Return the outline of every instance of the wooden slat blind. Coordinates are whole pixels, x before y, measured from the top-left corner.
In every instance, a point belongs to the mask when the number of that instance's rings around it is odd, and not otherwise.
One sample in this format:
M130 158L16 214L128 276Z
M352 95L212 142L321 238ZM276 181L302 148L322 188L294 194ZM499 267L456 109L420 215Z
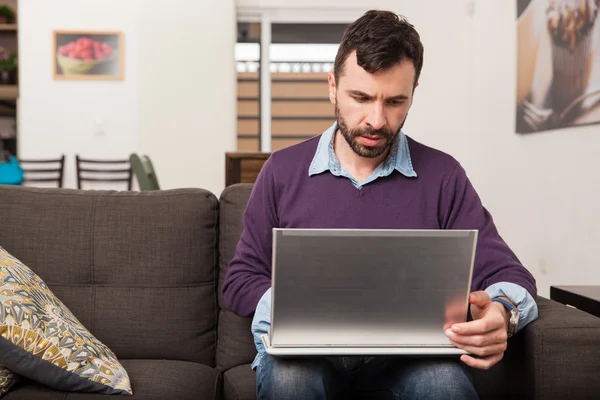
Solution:
M300 142L320 134L334 122L334 109L328 98L328 90L327 73L322 72L300 73L290 73L278 72L272 74L272 126L272 150L277 150ZM260 121L260 86L258 73L246 72L239 72L238 77L238 151L259 151Z

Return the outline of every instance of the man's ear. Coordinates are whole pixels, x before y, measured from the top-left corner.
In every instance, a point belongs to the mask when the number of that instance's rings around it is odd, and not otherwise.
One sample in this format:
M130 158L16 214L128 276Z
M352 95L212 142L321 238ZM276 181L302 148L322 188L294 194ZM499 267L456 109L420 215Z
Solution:
M329 71L328 76L329 97L331 103L335 105L336 103L336 93L337 89L335 79L334 73Z

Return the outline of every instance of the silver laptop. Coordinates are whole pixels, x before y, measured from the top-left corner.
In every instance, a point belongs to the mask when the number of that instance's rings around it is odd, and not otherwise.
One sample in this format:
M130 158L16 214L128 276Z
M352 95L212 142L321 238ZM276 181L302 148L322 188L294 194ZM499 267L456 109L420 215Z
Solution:
M477 230L365 230L343 229L277 229L273 230L272 291L271 324L269 333L261 337L268 354L281 356L324 355L450 355L467 353L451 345L443 330L456 322L466 321L477 236Z

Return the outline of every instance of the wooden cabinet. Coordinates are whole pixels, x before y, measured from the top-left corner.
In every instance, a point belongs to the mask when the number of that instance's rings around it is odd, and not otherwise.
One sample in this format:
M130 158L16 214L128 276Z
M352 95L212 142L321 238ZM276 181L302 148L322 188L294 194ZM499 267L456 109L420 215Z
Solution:
M226 181L225 185L229 186L236 183L254 183L264 163L269 157L271 153L255 152L228 152L226 155Z

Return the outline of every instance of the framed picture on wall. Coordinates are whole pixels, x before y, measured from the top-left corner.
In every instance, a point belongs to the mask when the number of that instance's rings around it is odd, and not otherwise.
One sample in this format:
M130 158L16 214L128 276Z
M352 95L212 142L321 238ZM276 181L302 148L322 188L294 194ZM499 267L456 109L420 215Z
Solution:
M598 15L598 0L517 0L517 78L516 125L517 133L532 133L600 123L600 21Z
M54 78L58 80L123 80L124 74L124 56L123 33L118 31L74 31L54 30L53 35L53 58Z

